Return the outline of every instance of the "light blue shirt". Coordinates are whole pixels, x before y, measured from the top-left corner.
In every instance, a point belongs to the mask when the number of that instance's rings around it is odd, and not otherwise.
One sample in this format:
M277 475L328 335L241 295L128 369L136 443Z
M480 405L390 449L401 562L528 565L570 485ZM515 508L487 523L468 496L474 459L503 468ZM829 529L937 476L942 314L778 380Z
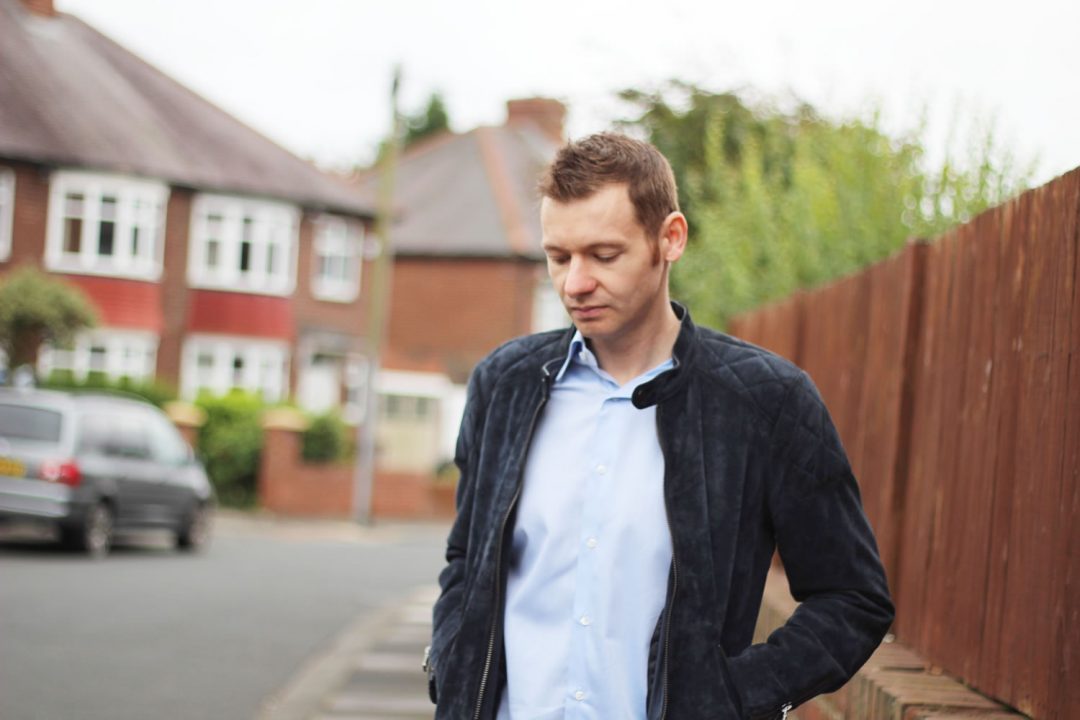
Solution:
M620 387L600 366L578 332L551 390L551 396L532 439L514 529L504 617L504 639L508 678L497 716L499 720L645 719L648 655L653 631L664 605L672 550L663 494L664 463L655 426L655 407L636 409L630 400L634 388L672 367L671 359Z

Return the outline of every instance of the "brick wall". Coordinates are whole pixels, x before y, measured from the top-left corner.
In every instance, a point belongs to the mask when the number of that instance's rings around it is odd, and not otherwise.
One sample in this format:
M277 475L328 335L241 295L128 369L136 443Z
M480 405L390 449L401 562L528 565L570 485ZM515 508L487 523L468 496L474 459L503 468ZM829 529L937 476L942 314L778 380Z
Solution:
M354 466L350 464L324 463L315 464L303 462L300 454L303 419L299 414L287 411L267 412L264 422L265 436L258 477L258 493L260 506L268 510L285 515L348 518L352 512Z
M301 438L306 421L300 413L290 410L270 410L264 416L265 438L257 480L259 503L263 508L279 514L295 516L348 518L352 516L355 465L351 463L305 463L301 456ZM372 493L372 515L377 518L452 518L454 511L454 487L434 484L431 475L377 472Z
M798 708L787 716L793 720L917 720L975 718L982 720L1020 720L1025 717L963 685L926 661L912 650L896 642L882 644L851 681L836 692L821 696ZM765 642L770 633L781 626L791 616L797 605L788 592L786 579L781 570L770 571L755 631L754 643Z
M454 504L454 486L436 485L432 476L425 473L398 473L377 471L372 496L372 516L379 518L403 518L414 519L453 518L455 509Z
M448 259L397 257L394 264L390 324L385 366L393 369L427 371L441 370L458 382L463 382L475 364L499 344L531 331L533 290L542 267L531 261L504 259Z
M188 315L189 293L186 276L192 199L193 191L171 187L166 213L165 241L163 257L162 292L162 305L163 327L158 349L156 374L158 379L179 388L182 344Z
M7 261L0 262L0 272L25 264L42 267L45 243L47 214L49 194L48 173L44 168L24 163L1 161L0 167L12 168L15 176L15 197L12 232L12 242L11 253Z

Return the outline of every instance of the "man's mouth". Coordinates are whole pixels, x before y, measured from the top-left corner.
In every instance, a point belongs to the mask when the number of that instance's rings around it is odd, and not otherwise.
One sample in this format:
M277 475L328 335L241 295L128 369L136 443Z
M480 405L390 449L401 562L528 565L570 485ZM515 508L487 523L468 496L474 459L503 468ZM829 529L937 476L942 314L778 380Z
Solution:
M598 316L605 308L605 306L599 305L590 305L586 306L576 306L571 308L570 312L574 317L586 319Z

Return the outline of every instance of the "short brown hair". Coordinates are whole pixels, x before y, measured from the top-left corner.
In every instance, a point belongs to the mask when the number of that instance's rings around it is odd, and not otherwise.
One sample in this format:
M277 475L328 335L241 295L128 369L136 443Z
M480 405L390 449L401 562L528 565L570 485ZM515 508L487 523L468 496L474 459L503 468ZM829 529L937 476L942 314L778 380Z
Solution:
M624 135L604 132L592 135L569 143L561 148L539 182L540 195L562 203L587 198L604 185L626 183L637 220L652 241L656 241L666 216L679 210L675 178L669 162L653 145Z

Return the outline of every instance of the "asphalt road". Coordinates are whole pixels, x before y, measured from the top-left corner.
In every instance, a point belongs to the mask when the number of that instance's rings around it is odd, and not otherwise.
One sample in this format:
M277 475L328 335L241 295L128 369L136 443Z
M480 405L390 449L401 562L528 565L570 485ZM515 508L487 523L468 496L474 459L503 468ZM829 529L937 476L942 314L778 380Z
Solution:
M307 661L323 652L352 621L409 595L418 586L432 584L441 565L441 546L447 527L436 525L396 525L362 528L345 523L299 523L252 520L232 515L219 518L213 543L204 555L189 556L173 552L164 536L140 535L101 562L88 561L35 539L13 540L10 534L0 535L0 718L7 720L52 720L243 719L256 717L265 702L291 679Z

